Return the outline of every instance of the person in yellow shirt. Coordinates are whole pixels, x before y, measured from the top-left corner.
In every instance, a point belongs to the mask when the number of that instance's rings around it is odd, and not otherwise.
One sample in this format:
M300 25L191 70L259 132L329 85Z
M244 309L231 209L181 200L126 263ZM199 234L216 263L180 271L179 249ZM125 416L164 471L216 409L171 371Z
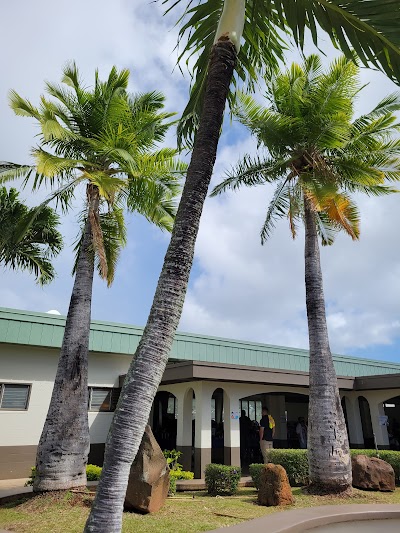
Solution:
M265 406L262 410L262 418L260 421L260 427L259 431L260 441L260 446L263 457L264 463L268 463L268 450L273 449L273 440L275 432L275 422L273 418L269 413L268 409Z

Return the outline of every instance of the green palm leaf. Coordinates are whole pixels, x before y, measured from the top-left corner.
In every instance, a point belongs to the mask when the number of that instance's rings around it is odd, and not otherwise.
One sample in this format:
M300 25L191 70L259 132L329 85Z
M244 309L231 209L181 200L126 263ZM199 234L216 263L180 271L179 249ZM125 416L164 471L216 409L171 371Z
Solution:
M50 208L43 205L40 209L34 208L30 209L18 200L18 192L12 187L8 192L5 187L0 187L0 264L7 268L27 270L35 275L37 283L42 284L48 283L54 279L55 273L51 260L62 250L62 238L57 229L59 224L59 216Z

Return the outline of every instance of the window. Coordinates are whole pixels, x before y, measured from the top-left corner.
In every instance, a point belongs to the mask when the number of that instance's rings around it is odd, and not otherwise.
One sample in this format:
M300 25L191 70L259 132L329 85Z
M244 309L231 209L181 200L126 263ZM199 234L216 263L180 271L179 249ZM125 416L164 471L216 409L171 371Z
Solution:
M177 418L177 406L176 397L171 395L168 399L167 411L167 415L168 414L174 415L175 418Z
M253 421L258 421L261 419L262 413L261 414L262 408L262 402L258 400L241 400L241 410L244 410L246 415L247 416Z
M120 388L111 388L89 387L89 411L110 412L115 411L116 406L118 401L121 390Z
M28 406L29 397L30 389L30 385L10 384L0 384L0 409L9 410L27 410Z

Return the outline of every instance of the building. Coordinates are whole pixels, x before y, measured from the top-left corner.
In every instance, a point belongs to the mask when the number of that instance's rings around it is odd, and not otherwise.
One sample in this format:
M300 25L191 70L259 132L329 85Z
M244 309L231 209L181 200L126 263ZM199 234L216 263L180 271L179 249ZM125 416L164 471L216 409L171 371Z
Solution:
M194 469L196 477L201 477L205 465L211 461L234 464L257 461L258 445L255 427L244 435L240 431L240 414L243 409L252 421L260 419L262 405L268 406L276 422L276 447L299 447L295 427L299 416L307 416L308 392L308 351L183 333L176 333L168 365L154 403L150 419L156 437L163 448L183 451L182 462L185 469ZM26 477L35 461L36 449L50 400L66 317L0 308L0 479ZM400 417L400 364L335 355L334 359L351 446L359 448L378 446L385 449L397 445ZM143 330L133 326L93 321L91 327L89 363L89 379L90 399L88 409L91 439L90 462L101 464L105 440L122 381Z

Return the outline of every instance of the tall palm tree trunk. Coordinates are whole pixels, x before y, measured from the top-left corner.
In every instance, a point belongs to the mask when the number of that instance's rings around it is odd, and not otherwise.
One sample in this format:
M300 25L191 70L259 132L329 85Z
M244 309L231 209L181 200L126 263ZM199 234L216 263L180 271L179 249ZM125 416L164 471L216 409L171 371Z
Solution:
M236 61L236 50L231 41L222 37L214 46L211 54L203 110L183 191L169 245L146 327L126 377L107 440L102 474L93 506L85 528L86 532L116 533L121 531L123 507L130 469L140 444L150 413L153 401L164 372L176 329L180 319L192 264L196 239L203 206L212 174L227 96Z
M92 231L89 214L86 222L77 264L75 279L69 307L54 386L49 409L39 443L36 460L36 474L33 487L34 491L61 490L86 485L86 467L90 444L88 418L88 356L91 310L92 288L94 272L93 256L91 252L92 242ZM99 197L97 187L88 184L87 191L89 213L99 211Z
M337 380L329 344L319 247L315 216L306 199L305 201L305 273L306 301L309 336L310 366L308 446L309 471L311 488L319 492L339 492L348 489L352 483L352 473L348 437L338 389Z

